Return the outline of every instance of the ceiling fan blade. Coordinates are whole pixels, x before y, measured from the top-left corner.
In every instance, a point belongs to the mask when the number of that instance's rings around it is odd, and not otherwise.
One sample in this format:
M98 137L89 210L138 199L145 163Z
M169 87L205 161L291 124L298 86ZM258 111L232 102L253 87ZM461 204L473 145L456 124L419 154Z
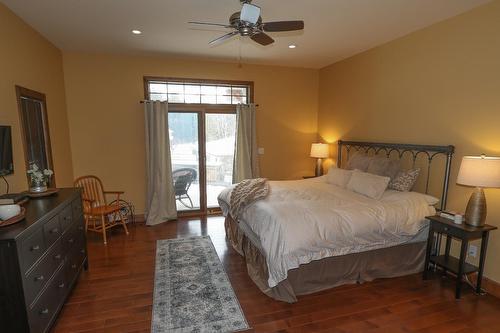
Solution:
M226 24L211 23L205 22L199 22L191 21L187 23L191 24L202 25L216 26L228 28L231 28L231 26Z
M271 22L263 23L263 30L269 32L291 31L300 30L304 29L304 21L277 21L275 22Z
M238 34L238 31L235 31L231 32L215 39L209 42L209 45L216 45L221 43L234 36Z
M262 32L254 34L250 37L253 41L265 46L270 44L274 43L274 39L273 39L268 35Z

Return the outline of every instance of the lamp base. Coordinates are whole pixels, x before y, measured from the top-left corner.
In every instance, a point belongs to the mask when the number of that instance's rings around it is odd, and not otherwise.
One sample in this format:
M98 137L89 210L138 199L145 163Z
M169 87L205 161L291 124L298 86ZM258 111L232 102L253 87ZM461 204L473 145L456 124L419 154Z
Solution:
M318 157L317 162L315 170L315 176L318 177L323 175L322 160L323 159L319 158Z
M472 194L468 202L465 215L465 223L472 226L479 227L484 225L486 220L487 208L486 200L484 192L482 188L477 187Z

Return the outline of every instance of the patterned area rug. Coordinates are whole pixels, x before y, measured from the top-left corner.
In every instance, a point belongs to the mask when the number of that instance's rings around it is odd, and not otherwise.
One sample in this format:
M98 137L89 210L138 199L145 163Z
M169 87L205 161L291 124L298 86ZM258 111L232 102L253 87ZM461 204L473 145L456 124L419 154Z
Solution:
M152 333L159 333L170 332L174 333L195 332L231 332L245 330L249 328L240 306L209 236L179 239L161 240L157 241L155 284L153 308Z

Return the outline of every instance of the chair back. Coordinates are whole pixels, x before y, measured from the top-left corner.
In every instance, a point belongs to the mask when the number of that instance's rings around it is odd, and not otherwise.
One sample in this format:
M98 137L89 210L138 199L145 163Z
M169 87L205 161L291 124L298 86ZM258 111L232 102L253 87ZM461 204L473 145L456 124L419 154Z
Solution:
M173 171L172 175L174 184L175 194L178 195L186 194L193 181L196 180L197 174L196 170L192 168L181 168Z
M84 206L84 211L88 212L92 207L103 206L107 204L104 193L103 186L101 180L97 177L92 175L88 175L77 178L74 182L74 186L84 189L82 195L84 199L91 200L92 204L89 202L84 200L83 204Z

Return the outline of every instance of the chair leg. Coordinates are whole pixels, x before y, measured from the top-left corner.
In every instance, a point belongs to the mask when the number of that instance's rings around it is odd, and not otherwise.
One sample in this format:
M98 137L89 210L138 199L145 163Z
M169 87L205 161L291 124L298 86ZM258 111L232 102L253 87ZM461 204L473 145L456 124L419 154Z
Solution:
M188 201L189 199L190 204L190 208L193 208L194 206L192 201L189 195L187 194L186 194Z
M107 245L106 228L105 215L101 215L102 232L103 236L104 245Z
M120 220L125 231L128 236L129 234L128 229L125 222L125 219L121 211L122 210L118 210L118 212L117 212L120 218Z

